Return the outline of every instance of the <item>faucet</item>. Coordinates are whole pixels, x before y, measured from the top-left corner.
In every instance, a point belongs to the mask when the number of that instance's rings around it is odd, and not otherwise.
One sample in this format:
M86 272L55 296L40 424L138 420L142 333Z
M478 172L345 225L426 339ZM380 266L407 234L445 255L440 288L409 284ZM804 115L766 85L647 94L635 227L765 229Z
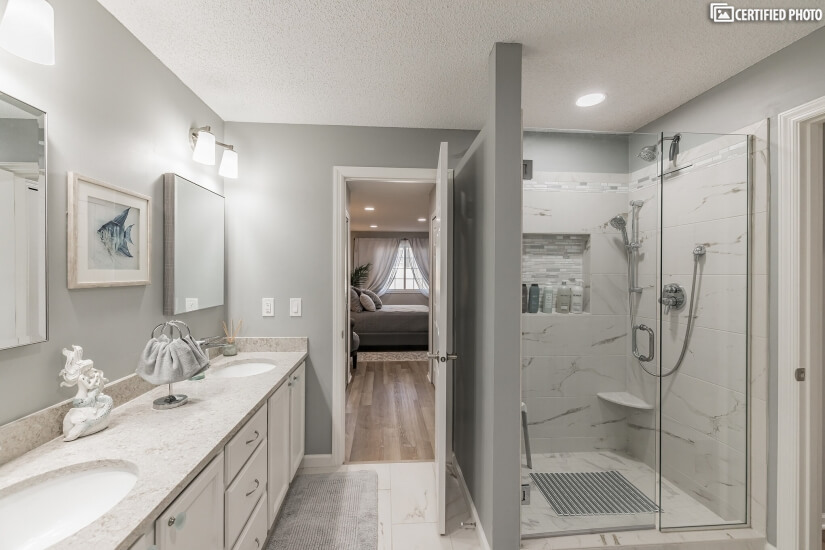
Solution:
M223 336L218 335L218 336L209 337L201 340L196 340L195 343L204 351L210 348L222 347L226 343L219 341L223 339Z

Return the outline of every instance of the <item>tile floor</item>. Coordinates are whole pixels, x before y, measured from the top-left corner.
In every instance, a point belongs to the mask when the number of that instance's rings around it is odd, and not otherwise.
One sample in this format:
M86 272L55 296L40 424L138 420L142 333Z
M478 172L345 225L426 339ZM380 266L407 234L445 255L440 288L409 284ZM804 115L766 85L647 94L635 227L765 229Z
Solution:
M632 528L651 527L655 522L655 513L639 514L592 516L557 516L529 476L530 470L522 467L522 482L531 484L531 504L522 507L522 536L565 533L571 534ZM656 473L644 463L614 452L603 451L599 452L553 453L533 454L533 472L583 472L615 470L621 473L642 492L655 501L656 483ZM662 524L673 527L717 525L728 523L680 489L665 481L662 493Z
M303 468L298 473L325 473L337 471L351 471L374 470L378 475L378 505L379 539L378 550L480 550L481 546L476 531L461 529L460 522L472 519L456 478L448 477L447 536L438 535L436 509L434 501L435 485L434 464L430 462L411 462L406 463L347 464L337 468Z

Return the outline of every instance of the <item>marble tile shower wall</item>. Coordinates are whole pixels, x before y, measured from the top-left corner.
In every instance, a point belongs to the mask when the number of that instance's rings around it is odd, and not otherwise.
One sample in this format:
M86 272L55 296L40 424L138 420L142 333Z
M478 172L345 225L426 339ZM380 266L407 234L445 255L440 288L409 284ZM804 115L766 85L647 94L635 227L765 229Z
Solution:
M533 452L542 452L610 450L622 451L627 449L626 412L621 407L599 400L596 393L625 390L626 353L628 349L626 275L625 253L620 235L607 223L614 215L628 213L627 174L536 173L534 181L524 181L524 233L529 241L537 235L589 235L589 260L584 260L582 277L589 280L589 314L524 314L522 343L523 395L527 408Z
M690 167L665 175L662 191L662 280L656 280L656 262L646 255L640 262L640 283L645 289L639 302L637 322L657 326L656 289L663 284L678 282L690 295L694 245L703 243L708 251L701 265L693 330L687 354L678 373L663 380L661 403L661 463L663 476L729 522L745 519L746 461L746 437L748 258L748 161L746 142L744 136L725 136L679 155L682 163ZM678 362L687 325L688 307L664 315L660 333L662 371L669 371ZM651 465L655 460L654 419L642 413L634 413L629 422L629 453ZM656 185L631 185L630 199L644 199L643 248L649 243L657 251L659 235L647 220L657 214L647 201L656 198ZM627 390L655 403L658 381L644 374L629 354ZM643 182L646 174L633 174L631 181Z

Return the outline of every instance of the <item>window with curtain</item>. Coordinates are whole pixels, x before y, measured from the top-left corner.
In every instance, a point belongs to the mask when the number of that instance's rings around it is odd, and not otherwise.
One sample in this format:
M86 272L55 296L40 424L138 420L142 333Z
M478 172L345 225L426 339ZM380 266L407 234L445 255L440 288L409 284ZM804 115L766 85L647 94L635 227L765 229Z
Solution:
M400 244L396 255L392 281L388 289L390 292L395 291L414 291L421 292L422 285L426 285L426 280L422 275L421 271L414 257L412 249L408 240L402 240Z

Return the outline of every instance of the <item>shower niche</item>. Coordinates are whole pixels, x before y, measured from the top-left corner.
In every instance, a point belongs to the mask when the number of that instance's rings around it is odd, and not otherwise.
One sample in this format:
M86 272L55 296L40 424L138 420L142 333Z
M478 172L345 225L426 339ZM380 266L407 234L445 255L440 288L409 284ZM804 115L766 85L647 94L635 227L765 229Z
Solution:
M555 314L560 312L555 306L556 293L564 281L571 289L578 284L582 289L582 313L590 313L590 234L552 233L531 233L522 235L522 282L528 286L536 283L540 290L538 314ZM548 290L551 295L552 308L546 301Z
M521 507L523 538L629 530L743 526L748 524L748 292L750 281L750 155L747 135L653 134L606 134L554 131L524 133L524 157L533 161L532 179L523 181L523 283L556 286L564 279L580 279L584 290L584 314L523 314L522 319L522 396L530 441L532 469L522 460L522 483L531 486L530 504Z

